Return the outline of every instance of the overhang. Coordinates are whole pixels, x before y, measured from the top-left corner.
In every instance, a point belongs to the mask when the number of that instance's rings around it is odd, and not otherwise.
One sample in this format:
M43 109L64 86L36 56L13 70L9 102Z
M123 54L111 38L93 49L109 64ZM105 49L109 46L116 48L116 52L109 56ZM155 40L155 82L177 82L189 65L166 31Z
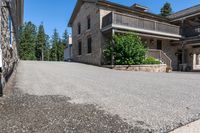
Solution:
M122 31L136 32L139 36L140 35L151 37L162 38L173 40L179 40L183 37L180 35L167 33L156 31L149 30L136 28L132 27L125 26L114 24L110 24L112 25L107 26L100 31L105 32L109 30L114 29Z

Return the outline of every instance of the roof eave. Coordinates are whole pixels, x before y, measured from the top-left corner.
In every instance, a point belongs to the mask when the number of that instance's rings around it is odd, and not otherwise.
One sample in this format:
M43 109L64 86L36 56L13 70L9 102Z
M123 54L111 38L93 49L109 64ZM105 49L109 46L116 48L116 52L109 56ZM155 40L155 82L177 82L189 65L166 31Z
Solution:
M98 3L98 4L102 5L100 4L107 4L116 8L129 11L130 12L139 14L143 14L150 17L155 17L153 18L158 19L166 22L170 22L170 19L160 16L159 15L147 12L143 12L135 10L134 10L131 8L127 6L122 5L117 3L115 3L108 1L99 0Z
M68 23L68 27L72 27L72 25L75 15L76 17L76 11L77 13L80 5L81 5L83 1L81 0L77 0L77 2L72 14Z
M179 20L183 18L188 18L186 17L190 16L194 14L198 14L200 10L200 4L192 7L190 7L188 8L177 12L167 17L172 21L174 21ZM191 11L191 9L195 9L193 8L198 8L198 10Z
M93 3L99 1L97 0L77 0L77 2L72 14L68 23L68 27L72 27L72 24L81 6L84 2L88 2L92 3L93 1Z

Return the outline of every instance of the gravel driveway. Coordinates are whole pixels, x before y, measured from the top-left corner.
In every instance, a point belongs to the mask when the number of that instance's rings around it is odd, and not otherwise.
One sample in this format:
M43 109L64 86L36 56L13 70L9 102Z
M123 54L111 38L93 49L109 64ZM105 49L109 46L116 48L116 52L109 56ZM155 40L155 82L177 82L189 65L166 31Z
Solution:
M106 130L105 132L113 131L126 132L136 127L142 129L139 131L167 132L173 129L200 118L200 73L182 73L174 72L169 74L165 73L152 73L136 72L118 71L99 67L76 63L52 62L41 62L21 61L18 67L15 86L25 96L20 96L20 102L26 101L24 104L31 108L31 103L28 102L29 100L35 102L35 100L31 100L31 97L36 96L32 99L40 99L41 102L36 104L42 106L41 103L49 105L45 101L45 97L55 97L64 96L69 99L64 102L59 102L59 107L63 105L62 109L64 110L70 108L67 106L82 106L82 111L78 112L84 112L83 108L87 105L97 111L102 110L99 116L104 116L105 115L109 118L111 122L101 122L108 126L108 123L112 123L108 129L115 129L117 130ZM7 98L13 101L18 101L14 98ZM120 129L116 129L120 125L125 125ZM51 103L48 107L52 107ZM89 132L93 130L85 130ZM117 120L118 125L115 124Z

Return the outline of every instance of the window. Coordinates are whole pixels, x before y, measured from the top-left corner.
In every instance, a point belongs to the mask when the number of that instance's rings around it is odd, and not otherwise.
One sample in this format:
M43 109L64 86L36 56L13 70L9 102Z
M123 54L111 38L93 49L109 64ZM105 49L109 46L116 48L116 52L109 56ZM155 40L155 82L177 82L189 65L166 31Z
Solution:
M82 53L82 42L80 42L82 41L78 42L78 55L81 55Z
M78 23L78 34L81 34L81 25L82 24Z
M162 40L157 40L157 48L158 50L162 50Z
M9 33L9 37L10 47L12 47L12 21L11 16L9 16L8 23Z
M91 20L89 15L87 18L87 29L90 29L91 27Z
M88 53L92 53L92 40L90 36L87 40L88 52Z

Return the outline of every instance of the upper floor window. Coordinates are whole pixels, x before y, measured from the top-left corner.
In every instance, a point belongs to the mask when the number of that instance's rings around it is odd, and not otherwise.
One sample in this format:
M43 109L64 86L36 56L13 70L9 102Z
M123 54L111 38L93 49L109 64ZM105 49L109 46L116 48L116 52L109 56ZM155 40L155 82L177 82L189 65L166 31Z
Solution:
M78 55L82 55L82 42L80 40L78 43Z
M81 34L81 25L82 24L78 23L78 34Z
M87 40L88 52L88 53L92 53L92 38L90 36Z
M87 29L90 29L91 27L91 20L89 15L87 18Z
M157 40L157 48L158 50L162 50L162 40Z

